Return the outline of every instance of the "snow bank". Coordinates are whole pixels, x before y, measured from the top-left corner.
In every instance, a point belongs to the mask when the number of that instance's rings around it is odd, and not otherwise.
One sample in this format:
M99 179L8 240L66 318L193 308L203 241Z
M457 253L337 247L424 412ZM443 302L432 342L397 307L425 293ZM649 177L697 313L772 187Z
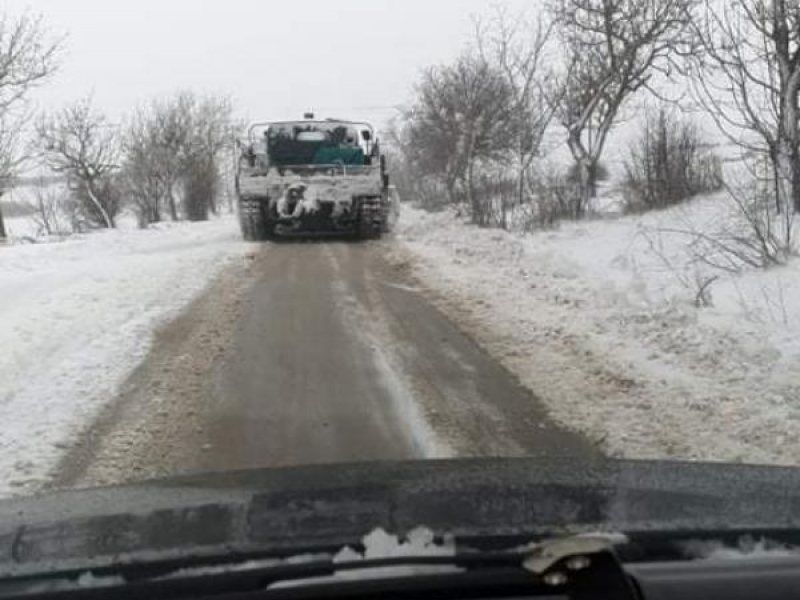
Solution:
M184 308L231 259L244 255L248 247L241 242L235 218L228 217L202 224L167 224L148 230L119 230L72 236L58 243L0 245L0 446L0 495L35 490L80 431L114 395L118 386L147 353L155 327Z
M546 403L555 419L574 429L584 432L610 454L635 458L668 458L800 464L800 264L737 275L723 274L709 287L713 306L699 309L694 306L696 291L686 284L686 237L666 230L709 228L729 206L723 196L701 199L685 207L644 216L563 225L559 230L524 236L471 227L450 213L429 214L406 207L399 228L399 237L418 262L417 274L437 293L439 304L470 331Z

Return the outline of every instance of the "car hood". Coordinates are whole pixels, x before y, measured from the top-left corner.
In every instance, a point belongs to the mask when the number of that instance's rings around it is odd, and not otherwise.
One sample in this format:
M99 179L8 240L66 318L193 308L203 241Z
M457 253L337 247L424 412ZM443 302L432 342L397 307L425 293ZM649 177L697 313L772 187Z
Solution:
M272 469L176 478L119 487L63 492L0 502L0 572L9 573L103 566L113 561L139 561L239 551L287 555L354 544L378 526L399 535L419 526L463 539L482 537L523 539L583 529L622 532L697 530L776 529L796 527L800 518L800 469L734 465L635 461L586 462L563 458L426 461Z

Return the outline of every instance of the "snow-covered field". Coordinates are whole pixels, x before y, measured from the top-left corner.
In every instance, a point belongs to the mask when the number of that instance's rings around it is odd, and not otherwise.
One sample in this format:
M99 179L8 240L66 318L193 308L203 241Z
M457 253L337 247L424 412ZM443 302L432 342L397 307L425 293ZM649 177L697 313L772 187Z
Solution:
M29 217L14 217L5 219L6 232L10 241L16 243L25 241L36 237L38 233L38 228L33 218Z
M79 432L115 394L116 388L148 352L154 328L184 307L220 272L226 263L246 254L248 247L241 241L235 217L227 217L200 224L166 224L147 230L126 229L73 236L48 243L23 243L18 238L32 234L25 219L10 219L7 224L13 243L0 246L0 453L0 496L35 490Z
M559 230L525 235L473 228L449 212L430 214L405 206L398 234L406 249L395 258L413 262L417 275L435 291L440 305L463 324L545 402L557 420L592 437L611 455L625 456L800 464L800 264L796 261L785 267L733 275L723 273L710 287L712 307L694 307L696 291L685 285L686 237L664 229L709 228L728 208L728 199L720 196L700 199L684 207L642 216L564 224Z

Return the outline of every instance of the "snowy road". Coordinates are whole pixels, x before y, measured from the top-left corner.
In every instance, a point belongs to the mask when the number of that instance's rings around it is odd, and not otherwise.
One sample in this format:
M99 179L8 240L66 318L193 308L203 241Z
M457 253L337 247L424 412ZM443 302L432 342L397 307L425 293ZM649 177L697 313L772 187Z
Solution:
M30 493L49 479L61 455L74 444L87 422L91 422L116 394L120 385L150 351L153 330L175 318L227 266L241 263L248 249L241 241L235 218L228 217L201 224L163 224L145 231L129 229L71 236L61 241L49 240L0 246L0 448L0 496ZM24 221L12 219L7 223L12 234L23 231Z
M391 242L364 244L328 242L264 245L245 269L230 270L179 319L160 332L148 359L136 372L115 404L94 424L82 444L65 460L57 485L100 484L179 473L310 463L425 457L552 454L595 456L595 451L583 438L558 428L547 417L539 401L430 303L402 267L383 260Z

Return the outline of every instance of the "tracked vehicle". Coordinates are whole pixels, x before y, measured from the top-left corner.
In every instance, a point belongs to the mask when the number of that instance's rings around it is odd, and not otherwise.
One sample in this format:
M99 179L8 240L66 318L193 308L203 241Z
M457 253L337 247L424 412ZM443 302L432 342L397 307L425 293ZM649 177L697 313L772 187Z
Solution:
M249 128L247 138L239 143L241 151L236 178L236 187L242 233L246 240L257 241L286 236L342 235L365 239L378 238L390 229L393 212L386 161L371 125L343 120L315 120L311 114L301 121L254 124Z

